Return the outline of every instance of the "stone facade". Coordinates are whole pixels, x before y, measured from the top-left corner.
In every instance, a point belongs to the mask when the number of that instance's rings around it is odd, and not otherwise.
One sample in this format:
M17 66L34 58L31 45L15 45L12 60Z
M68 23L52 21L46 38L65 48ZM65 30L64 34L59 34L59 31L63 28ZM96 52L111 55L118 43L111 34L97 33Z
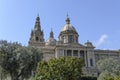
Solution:
M79 35L76 30L75 27L70 24L70 20L68 16L67 16L66 20L66 24L63 27L58 37L59 37L59 40L54 39L54 35L52 30L51 30L49 39L46 42L44 39L44 33L41 29L40 20L39 16L37 16L34 28L35 29L31 31L31 35L28 44L29 42L29 46L34 46L40 48L44 54L44 60L48 60L52 58L58 58L64 56L72 56L79 57L83 58L85 65L83 68L83 70L85 74L85 75L90 76L96 76L98 75L98 71L96 67L96 65L97 61L103 59L108 58L112 57L110 58L116 58L114 59L120 58L120 50L96 50L94 46L93 46L91 42L87 41L84 45L79 43L78 41Z

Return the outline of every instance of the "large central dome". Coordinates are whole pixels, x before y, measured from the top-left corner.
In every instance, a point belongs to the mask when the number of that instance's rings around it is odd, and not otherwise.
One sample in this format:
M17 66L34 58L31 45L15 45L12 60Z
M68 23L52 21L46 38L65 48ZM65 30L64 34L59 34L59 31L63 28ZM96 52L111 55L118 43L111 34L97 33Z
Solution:
M63 27L59 35L59 41L61 41L63 43L67 44L74 43L78 43L78 36L79 36L76 30L70 23L70 20L67 15L66 22L66 23Z
M70 24L70 20L67 16L66 23L63 27L61 31L63 32L64 31L75 31L76 32L75 28Z

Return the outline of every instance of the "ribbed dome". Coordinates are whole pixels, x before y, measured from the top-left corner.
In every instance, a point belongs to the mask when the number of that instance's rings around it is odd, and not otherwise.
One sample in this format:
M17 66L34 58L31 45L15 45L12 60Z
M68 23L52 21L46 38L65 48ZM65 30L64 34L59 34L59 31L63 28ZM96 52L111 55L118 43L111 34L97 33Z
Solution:
M85 44L85 46L90 47L94 47L90 41L89 43L89 39Z
M61 31L68 31L66 30L75 31L76 32L75 28L70 24L65 24L62 29Z

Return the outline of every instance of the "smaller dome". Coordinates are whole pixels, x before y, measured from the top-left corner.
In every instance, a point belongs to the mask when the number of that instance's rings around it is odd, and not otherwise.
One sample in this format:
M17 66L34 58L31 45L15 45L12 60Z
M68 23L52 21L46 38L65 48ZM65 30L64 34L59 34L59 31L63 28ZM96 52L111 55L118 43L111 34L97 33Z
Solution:
M48 40L47 40L45 45L50 46L55 46L56 44L56 39L54 39L54 35L52 30L51 28L50 36Z
M85 44L85 46L90 47L94 47L90 41L89 43L89 39Z
M49 38L46 42L46 44L44 45L51 46L55 46L56 44L56 40L53 38Z

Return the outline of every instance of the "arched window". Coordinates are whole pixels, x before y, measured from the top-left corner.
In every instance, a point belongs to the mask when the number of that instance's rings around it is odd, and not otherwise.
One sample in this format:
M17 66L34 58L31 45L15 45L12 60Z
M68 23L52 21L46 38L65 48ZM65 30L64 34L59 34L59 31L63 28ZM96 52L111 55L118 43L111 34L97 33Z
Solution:
M36 41L40 40L38 39L40 38L36 37Z

